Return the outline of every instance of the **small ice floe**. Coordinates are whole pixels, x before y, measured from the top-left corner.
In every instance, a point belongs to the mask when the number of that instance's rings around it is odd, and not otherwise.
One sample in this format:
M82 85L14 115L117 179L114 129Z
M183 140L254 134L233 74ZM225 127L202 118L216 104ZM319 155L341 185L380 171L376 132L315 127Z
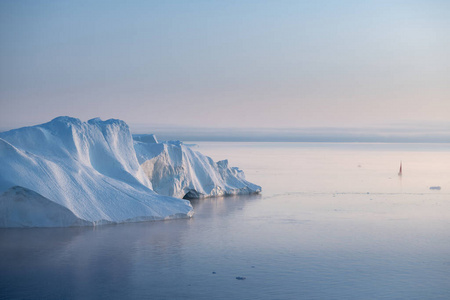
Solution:
M247 277L243 277L239 276L235 278L238 280L245 280L246 278Z
M428 189L433 190L441 190L441 187L439 186L432 186Z

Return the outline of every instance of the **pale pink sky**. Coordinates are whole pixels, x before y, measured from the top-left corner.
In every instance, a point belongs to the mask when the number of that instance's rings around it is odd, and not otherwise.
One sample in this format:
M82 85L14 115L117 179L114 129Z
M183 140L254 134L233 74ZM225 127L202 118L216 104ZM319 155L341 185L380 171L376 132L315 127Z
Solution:
M400 122L412 124L449 122L450 115L450 2L432 0L412 1L101 1L0 1L0 129L46 122L59 115L68 115L86 120L94 117L122 119L131 124L158 126L275 128L380 126Z

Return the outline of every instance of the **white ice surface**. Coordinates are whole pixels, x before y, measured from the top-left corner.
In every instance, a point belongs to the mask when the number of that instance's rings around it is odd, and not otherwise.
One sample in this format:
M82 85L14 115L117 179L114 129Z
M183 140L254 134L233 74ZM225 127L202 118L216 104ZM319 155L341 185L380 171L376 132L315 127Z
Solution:
M19 186L35 192L47 199L71 211L76 218L98 224L153 220L192 216L192 207L188 201L157 195L153 190L150 182L137 161L131 134L126 123L119 120L112 120L103 121L96 119L85 122L69 117L58 117L50 122L40 125L18 129L0 133L0 193L15 186ZM0 219L5 219L5 211L0 209Z
M69 209L50 200L26 188L15 186L0 195L0 210L1 214L0 223L0 227L59 227L82 226L92 226L94 223L77 218Z
M155 135L153 134L134 134L133 137L134 140L137 141L147 143L158 143L158 141Z
M188 147L179 141L173 141L158 143L150 142L149 144L141 139L135 140L134 145L138 160L152 184L154 191L159 194L181 198L201 198L205 197L257 193L261 191L261 187L247 181L243 172L235 167L228 167L228 160L223 160L216 163L210 158Z

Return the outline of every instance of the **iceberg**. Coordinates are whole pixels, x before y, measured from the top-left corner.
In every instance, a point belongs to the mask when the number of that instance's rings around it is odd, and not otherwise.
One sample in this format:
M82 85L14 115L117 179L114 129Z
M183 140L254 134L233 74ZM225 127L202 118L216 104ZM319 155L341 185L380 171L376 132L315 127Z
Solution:
M113 119L103 121L98 118L83 122L76 118L59 117L47 123L0 133L0 227L51 227L93 225L190 217L194 214L190 201L156 194L152 189L152 184L138 162L134 148L132 136L128 126L125 122Z
M0 211L2 211L2 218L0 218L0 227L60 227L83 226L92 226L94 223L77 218L74 213L67 208L48 199L37 193L23 187L15 186L4 192L0 197Z
M228 160L223 160L216 163L210 158L198 152L193 150L179 141L169 141L159 143L154 135L134 135L134 146L138 161L151 183L155 192L162 195L171 196L179 198L190 199L217 196L260 193L261 187L246 180L243 171L236 167L228 167Z

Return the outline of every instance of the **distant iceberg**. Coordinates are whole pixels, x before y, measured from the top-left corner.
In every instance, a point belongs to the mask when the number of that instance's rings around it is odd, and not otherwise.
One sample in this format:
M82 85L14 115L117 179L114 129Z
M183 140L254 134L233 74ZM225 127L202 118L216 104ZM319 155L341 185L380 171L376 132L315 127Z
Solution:
M430 186L429 189L432 190L441 190L441 187L439 186Z
M85 122L69 117L58 117L50 122L40 125L18 129L0 133L0 227L45 227L89 225L169 219L192 216L193 210L189 201L156 194L152 189L152 185L137 160L132 138L129 128L125 122L113 119L105 121L95 119Z
M136 134L132 136L135 142L136 141L140 142L154 144L159 142L154 134Z
M159 194L174 197L188 199L231 195L260 193L261 187L245 180L244 172L235 167L229 167L227 159L215 163L211 158L193 150L179 141L171 141L158 143L155 135L134 135L134 146L138 161L153 186L153 190Z

